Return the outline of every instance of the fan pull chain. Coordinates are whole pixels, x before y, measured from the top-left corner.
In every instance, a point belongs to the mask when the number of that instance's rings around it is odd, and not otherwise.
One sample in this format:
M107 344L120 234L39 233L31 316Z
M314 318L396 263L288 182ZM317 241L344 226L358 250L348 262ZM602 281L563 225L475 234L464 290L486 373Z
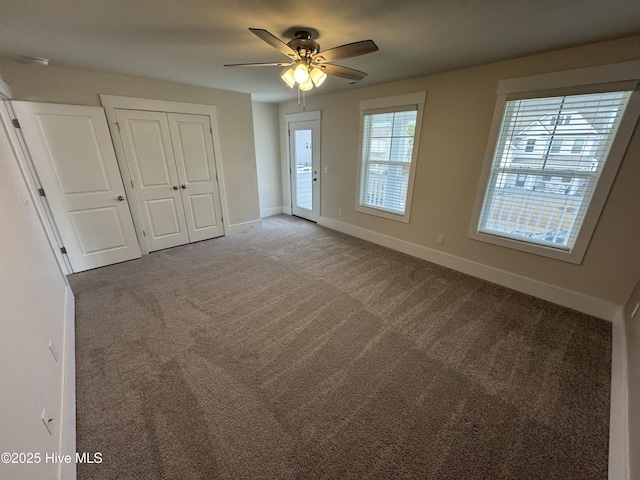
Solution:
M306 110L306 95L305 91L303 91L298 87L297 93L298 97L298 107L302 106L302 109L304 113Z

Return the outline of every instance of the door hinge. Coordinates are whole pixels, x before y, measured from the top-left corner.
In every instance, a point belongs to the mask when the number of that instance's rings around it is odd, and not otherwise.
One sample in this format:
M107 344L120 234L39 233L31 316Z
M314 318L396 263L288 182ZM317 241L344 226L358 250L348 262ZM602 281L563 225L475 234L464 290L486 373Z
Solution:
M146 237L146 233L143 229L143 237L147 238Z
M134 188L134 184L132 180L129 182L131 183L131 187Z
M119 122L115 122L115 124L117 127L120 132L120 129Z
M213 134L212 127L210 127L210 131L211 135Z
M21 127L19 122L17 118L13 118L12 121L12 125L13 123L14 128L16 128L20 129Z
M65 247L63 245L60 249L61 253L63 254L67 254L67 251Z
M41 197L46 197L45 190L42 188L38 188L38 192Z

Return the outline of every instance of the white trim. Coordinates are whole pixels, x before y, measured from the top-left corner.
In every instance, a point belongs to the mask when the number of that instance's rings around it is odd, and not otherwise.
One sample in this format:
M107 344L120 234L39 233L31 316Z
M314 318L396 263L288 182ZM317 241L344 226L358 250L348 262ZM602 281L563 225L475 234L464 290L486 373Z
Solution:
M424 111L424 106L426 99L426 91L407 94L363 100L359 103L360 113L359 142L358 149L358 165L356 189L355 211L366 214L404 223L409 223L411 211L413 190L415 178ZM370 114L370 110L384 109L390 111L403 111L403 107L408 105L416 105L416 119L407 191L404 213L400 214L361 204L361 186L363 164L364 116Z
M185 102L180 102L132 97L103 94L99 94L102 106L111 108L156 111L175 113L180 113L210 115L213 111L214 115L217 108L213 105L196 104Z
M4 82L0 76L0 97L2 97L6 99L13 99L13 95L9 85Z
M316 127L311 127L313 137L311 142L316 145L312 151L312 163L317 165L317 169L318 173L316 178L320 180L312 187L312 200L317 206L317 216L315 211L306 211L304 214L299 211L302 209L297 208L297 214L309 220L316 222L321 215L321 200L322 168L321 145L322 138L321 133L321 110L307 112L290 114L284 114L286 138L287 140L286 157L287 155L286 181L283 185L283 190L287 186L289 195L290 203L288 207L284 207L289 214L293 214L294 208L293 203L294 199L293 190L293 170L291 148L292 138L290 134L292 123L309 122L316 122Z
M258 220L254 220L230 225L228 232L230 234L234 234L241 233L249 231L253 229L262 229L262 220L260 219Z
M632 92L612 144L605 164L591 197L579 231L571 251L556 249L477 231L489 180L508 94L547 90L554 89L554 95L572 94L571 87L580 87L605 82L626 81L635 76L636 86L640 75L640 61L621 63L504 80L500 81L494 114L468 230L468 238L496 245L575 264L581 264L583 260L619 168L640 115L640 90ZM566 89L561 94L557 89Z
M610 321L613 321L618 312L620 307L613 303L560 287L494 268L489 266L431 249L372 231L324 217L319 220L319 225L351 235L454 270L563 306L594 316Z
M630 476L629 455L629 418L628 411L629 407L627 365L627 350L624 313L621 307L613 320L612 331L612 350L610 416L608 480L629 480Z
M10 100L5 100L0 103L0 115L2 123L4 123L6 134L22 174L23 179L31 195L33 204L35 205L37 213L61 272L65 276L72 273L71 265L67 257L62 254L60 248L62 244L55 222L46 198L40 196L38 190L41 186L26 143L20 130L13 127L11 120L16 118Z
M290 114L285 114L284 119L285 117L285 123L295 122L310 121L314 120L321 121L321 111L311 111L309 112L298 113Z
M361 112L368 110L385 108L398 107L409 105L414 105L424 104L426 100L426 91L422 91L420 92L416 92L392 96L362 100L359 103L359 107Z
M268 208L260 209L260 217L263 218L277 215L282 214L284 210L282 206L277 206L279 207L272 207Z
M224 234L230 233L229 215L220 142L218 131L217 108L213 105L205 105L182 102L160 100L100 94L101 102L105 110L110 131L128 198L133 199L137 198L131 184L131 179L125 154L117 124L115 109L143 110L160 112L205 115L209 117L211 126L211 132L213 140L214 158L218 179L218 186L222 211ZM130 202L132 215L136 232L142 255L147 255L149 251L146 239L143 235L144 225L140 211L133 205L138 205L137 199L135 202Z
M582 68L550 73L500 80L498 87L497 95L559 89L560 88L577 87L590 85L616 83L622 81L636 81L636 86L640 75L640 59L626 62Z
M61 402L60 445L59 452L60 456L69 455L75 456L76 450L76 389L75 378L76 372L75 349L75 300L71 288L67 285L66 292L63 359L62 397ZM66 463L61 461L57 478L65 480L76 480L76 462Z

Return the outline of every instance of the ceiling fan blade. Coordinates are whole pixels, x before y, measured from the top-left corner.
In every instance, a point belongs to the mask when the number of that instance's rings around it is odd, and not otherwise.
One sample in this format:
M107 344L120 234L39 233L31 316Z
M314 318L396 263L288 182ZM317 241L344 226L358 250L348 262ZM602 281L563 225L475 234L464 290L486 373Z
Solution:
M337 65L327 64L324 63L317 66L320 68L326 73L335 76L357 81L361 80L367 76L367 73L362 72L354 69Z
M263 29L249 28L249 30L261 39L284 54L292 58L295 58L297 54L296 52L278 38L266 30Z
M344 59L358 56L377 51L378 49L377 45L371 40L364 40L357 42L351 43L332 48L318 53L312 57L313 61L320 62L332 62L336 60Z
M236 67L240 66L245 67L243 66L257 67L255 66L262 67L260 66L272 67L276 66L279 67L283 67L292 65L292 62L288 62L284 61L286 62L280 62L258 63L250 63L230 64L226 64L222 66L229 67Z

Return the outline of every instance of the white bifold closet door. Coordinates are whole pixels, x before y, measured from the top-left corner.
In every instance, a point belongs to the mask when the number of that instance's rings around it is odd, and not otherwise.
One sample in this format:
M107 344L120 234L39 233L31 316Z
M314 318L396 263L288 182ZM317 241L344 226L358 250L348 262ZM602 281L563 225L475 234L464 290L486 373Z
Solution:
M150 251L161 249L220 236L224 234L210 120L207 115L178 114L159 112L116 109L116 115L123 146L139 209L144 223L145 235Z
M23 135L39 180L43 188L57 228L73 271L78 272L140 257L141 254L104 111L101 107L65 105L18 101L12 101L13 108L19 121Z

